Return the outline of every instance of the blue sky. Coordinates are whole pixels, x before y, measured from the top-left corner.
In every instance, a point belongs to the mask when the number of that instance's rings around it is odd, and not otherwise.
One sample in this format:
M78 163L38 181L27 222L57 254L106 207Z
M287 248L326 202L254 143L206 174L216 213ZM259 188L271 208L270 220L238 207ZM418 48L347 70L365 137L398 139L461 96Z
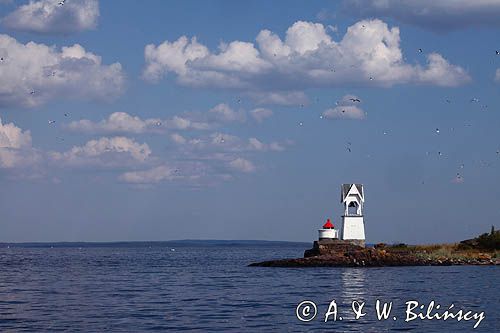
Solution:
M359 182L365 184L366 198L365 214L367 241L426 243L461 240L486 231L500 220L500 152L499 124L500 54L499 27L500 1L467 2L462 0L397 2L393 1L253 1L248 3L227 1L150 1L140 4L134 1L48 0L40 1L0 1L0 173L0 241L75 241L164 240L189 238L294 240L311 241L317 237L317 228L329 217L338 225L341 213L339 193L341 183Z

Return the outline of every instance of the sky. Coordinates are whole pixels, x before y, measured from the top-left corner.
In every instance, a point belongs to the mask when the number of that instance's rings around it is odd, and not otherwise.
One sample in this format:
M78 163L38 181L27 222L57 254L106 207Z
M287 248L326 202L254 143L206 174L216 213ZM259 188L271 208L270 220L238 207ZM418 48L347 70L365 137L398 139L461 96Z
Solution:
M340 186L344 183L363 183L365 191L365 223L367 242L434 243L460 241L488 231L500 222L500 54L500 1L429 0L261 1L129 1L65 0L0 1L0 242L173 240L178 239L241 239L313 241L327 217L338 227L341 220Z

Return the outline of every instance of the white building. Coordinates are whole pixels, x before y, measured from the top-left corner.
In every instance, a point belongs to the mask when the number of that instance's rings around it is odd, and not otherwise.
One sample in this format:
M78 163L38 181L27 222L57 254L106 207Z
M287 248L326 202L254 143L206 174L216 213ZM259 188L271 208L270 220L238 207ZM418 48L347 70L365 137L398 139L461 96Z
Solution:
M340 238L343 240L348 240L363 246L365 245L365 235L363 215L364 195L363 184L343 184L341 188L341 201L344 205L344 213L342 217L342 224L340 234Z
M337 239L339 238L338 233L338 231L331 222L330 219L327 219L327 222L323 225L322 229L318 229L319 236L319 240L333 239Z

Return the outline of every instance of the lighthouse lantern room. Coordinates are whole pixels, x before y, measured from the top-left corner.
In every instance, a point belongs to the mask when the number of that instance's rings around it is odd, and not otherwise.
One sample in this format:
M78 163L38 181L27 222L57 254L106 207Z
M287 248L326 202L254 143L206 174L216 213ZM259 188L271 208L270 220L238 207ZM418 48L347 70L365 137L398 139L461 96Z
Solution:
M319 234L319 240L334 239L338 239L338 230L336 230L334 226L328 218L327 221L323 226L323 228L318 230Z

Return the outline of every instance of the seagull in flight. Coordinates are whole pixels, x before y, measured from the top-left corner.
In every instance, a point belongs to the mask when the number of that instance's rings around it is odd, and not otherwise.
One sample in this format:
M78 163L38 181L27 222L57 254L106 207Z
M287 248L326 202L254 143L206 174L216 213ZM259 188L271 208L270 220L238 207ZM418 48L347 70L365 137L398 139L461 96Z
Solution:
M59 6L63 6L64 5L66 0L61 0L58 4Z
M64 113L64 116L67 117L70 115L68 113Z
M500 51L498 50L494 51L496 52L496 55L500 55Z
M422 53L423 51L420 47L418 50L419 53Z
M473 98L469 101L472 103L473 102L479 102L479 99L477 98Z
M350 98L350 101L355 102L361 102L361 100L357 98Z
M36 94L35 93L35 90L31 90L30 93L32 95Z
M48 122L49 124L53 124L57 122L54 120L49 120Z

